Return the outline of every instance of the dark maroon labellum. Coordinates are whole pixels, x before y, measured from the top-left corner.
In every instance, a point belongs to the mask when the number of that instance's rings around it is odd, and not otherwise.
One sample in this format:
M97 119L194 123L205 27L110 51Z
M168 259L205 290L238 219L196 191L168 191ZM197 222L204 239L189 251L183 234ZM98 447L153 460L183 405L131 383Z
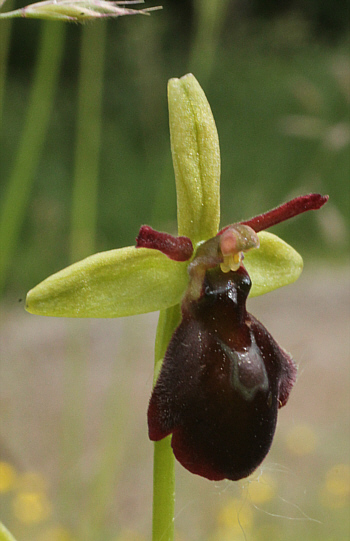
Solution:
M296 367L292 359L276 342L261 323L246 311L245 303L251 286L250 277L242 265L237 271L224 273L217 267L206 272L200 299L182 303L182 319L169 344L158 380L151 396L148 412L149 435L151 440L157 441L172 433L172 445L175 456L183 466L193 473L215 480L227 479L236 480L246 477L256 469L266 456L272 443L276 425L278 408L286 403L296 377Z

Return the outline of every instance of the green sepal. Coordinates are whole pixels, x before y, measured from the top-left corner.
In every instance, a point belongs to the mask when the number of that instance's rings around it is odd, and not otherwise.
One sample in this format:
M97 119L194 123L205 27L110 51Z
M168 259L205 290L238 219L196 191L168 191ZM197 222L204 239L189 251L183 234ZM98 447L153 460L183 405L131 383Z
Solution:
M189 236L194 244L215 236L218 230L220 217L220 153L218 136L215 123L210 106L204 93L198 82L191 73L179 79L170 79L168 86L169 118L172 156L176 182L178 223L178 234Z
M297 280L301 273L303 268L303 261L301 256L288 244L275 235L264 231L257 233L260 241L260 248L251 250L245 254L244 260L244 264L251 278L252 284L250 295L252 297L261 295L283 286L290 284Z
M27 311L38 315L64 317L86 317L101 318L120 317L150 312L167 308L180 302L188 283L187 262L173 261L157 250L142 248L128 247L96 254L70 266L47 278L27 294L26 307Z

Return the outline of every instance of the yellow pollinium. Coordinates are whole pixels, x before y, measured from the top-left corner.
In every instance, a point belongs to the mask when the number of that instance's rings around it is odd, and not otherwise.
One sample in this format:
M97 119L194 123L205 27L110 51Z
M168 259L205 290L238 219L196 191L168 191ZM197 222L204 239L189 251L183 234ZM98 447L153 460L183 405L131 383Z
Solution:
M224 261L220 265L222 272L226 273L230 271L237 271L240 266L243 259L243 252L239 252L234 254L224 255Z

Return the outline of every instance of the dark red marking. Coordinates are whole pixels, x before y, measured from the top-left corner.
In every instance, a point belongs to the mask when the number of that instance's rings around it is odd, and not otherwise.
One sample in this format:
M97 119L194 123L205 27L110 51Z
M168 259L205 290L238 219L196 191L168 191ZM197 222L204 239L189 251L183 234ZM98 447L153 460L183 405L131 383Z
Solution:
M329 197L328 195L324 196L317 194L307 194L309 195L300 196L269 211L245 221L239 223L250 226L255 232L258 232L264 230L284 221L310 210L317 210L323 206L328 201ZM227 226L219 231L218 235L220 235L230 226Z
M186 261L190 259L193 253L193 246L191 240L186 236L175 237L167 233L159 232L147 225L143 225L140 229L138 236L136 239L136 247L139 248L141 247L159 250L173 260L178 261Z

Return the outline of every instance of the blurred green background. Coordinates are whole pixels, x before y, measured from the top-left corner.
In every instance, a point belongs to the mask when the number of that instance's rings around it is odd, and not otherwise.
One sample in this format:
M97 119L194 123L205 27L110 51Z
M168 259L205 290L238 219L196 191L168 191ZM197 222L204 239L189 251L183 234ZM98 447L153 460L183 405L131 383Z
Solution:
M103 58L102 112L98 164L97 215L90 244L92 252L133 244L141 223L176 234L176 204L168 128L166 90L167 79L193 72L205 91L212 108L219 133L222 161L222 225L261 213L296 195L313 191L330 194L330 201L325 208L273 229L303 254L307 271L296 285L251 302L250 309L295 357L300 366L298 384L286 409L282 411L275 444L263 468L250 480L239 483L209 483L178 468L176 529L178 541L261 541L348 541L349 535L350 436L349 431L349 295L347 255L349 222L350 68L348 10L345 0L334 2L290 0L284 3L259 0L163 1L163 11L79 27L73 24L65 28L64 49L43 148L33 173L6 275L1 324L1 414L0 510L5 523L21 541L142 541L150 538L152 483L152 445L148 442L145 415L152 379L152 352L156 323L156 314L117 321L67 321L30 316L22 309L26 291L50 274L89 253L82 236L82 250L72 248L78 136L88 155L94 144L94 114L87 130L76 124L82 97L79 93L82 38L96 44L96 59ZM18 153L31 95L43 22L19 20L11 24L0 22L0 80L2 111L0 150L0 203L6 199L10 179ZM94 49L92 45L85 87L94 86ZM94 29L103 23L104 29L105 46ZM56 33L57 23L45 23Z
M102 134L98 179L97 250L103 250L134 243L140 224L149 223L155 228L176 231L176 203L168 131L166 89L167 80L192 71L204 88L212 108L219 132L222 160L222 224L230 223L264 211L297 194L317 191L330 194L330 204L318 215L311 214L275 229L304 253L305 257L322 254L324 250L341 259L344 255L349 217L349 93L350 67L345 3L295 2L283 10L275 3L226 1L220 2L164 2L162 11L146 16L125 17L108 22L102 109ZM66 28L65 49L48 130L31 191L14 257L6 283L9 291L25 291L43 278L69 262L69 236L78 96L81 26L71 25ZM1 146L1 193L3 197L19 144L33 79L41 22L21 20L14 22L5 90Z

